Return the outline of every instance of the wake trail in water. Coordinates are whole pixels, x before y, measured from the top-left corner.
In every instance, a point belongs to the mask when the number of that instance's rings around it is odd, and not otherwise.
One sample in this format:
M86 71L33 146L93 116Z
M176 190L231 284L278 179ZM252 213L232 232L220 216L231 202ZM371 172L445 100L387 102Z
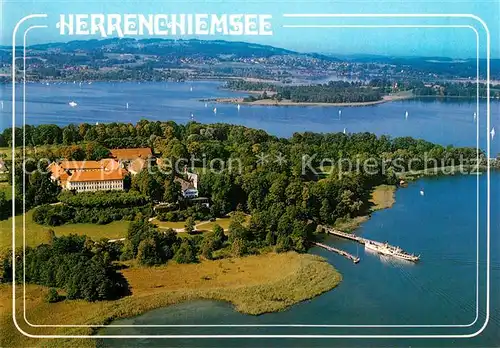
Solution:
M466 266L473 265L478 265L483 267L487 265L487 262L484 260L479 260L479 263L477 260L448 257L436 258L427 258L426 256L425 263L428 264L442 264L444 263L456 265L462 265ZM490 269L495 271L500 270L500 262L492 261L490 259Z
M430 294L436 296L441 299L452 307L458 309L463 312L468 313L470 312L475 313L476 311L475 296L472 301L461 298L457 300L453 298L450 294L443 289L434 285L431 287L425 285L416 277L405 269L405 266L400 264L394 263L393 261L389 261L403 276L408 282L421 292Z

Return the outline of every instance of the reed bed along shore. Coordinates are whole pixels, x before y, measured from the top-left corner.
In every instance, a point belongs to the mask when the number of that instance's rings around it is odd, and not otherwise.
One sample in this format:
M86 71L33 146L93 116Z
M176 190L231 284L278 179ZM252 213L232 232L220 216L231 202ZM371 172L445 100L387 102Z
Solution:
M67 300L56 303L45 303L45 297L49 288L35 285L27 285L26 290L27 319L30 323L50 325L59 324L107 324L116 319L136 316L153 309L191 300L204 299L224 301L232 303L237 311L248 314L256 315L284 310L295 304L319 295L336 287L341 282L342 276L323 258L313 255L289 252L280 254L272 253L212 261L203 261L197 264L180 265L173 262L165 266L150 268L132 266L122 270L130 285L131 295L115 301L89 302L78 300ZM43 340L26 337L17 331L12 320L12 285L0 285L0 331L0 347L95 347L95 339L59 339ZM22 286L16 286L17 297L16 310L19 323L22 329L31 334L88 335L96 333L96 329L86 328L66 328L32 327L23 322L22 305Z

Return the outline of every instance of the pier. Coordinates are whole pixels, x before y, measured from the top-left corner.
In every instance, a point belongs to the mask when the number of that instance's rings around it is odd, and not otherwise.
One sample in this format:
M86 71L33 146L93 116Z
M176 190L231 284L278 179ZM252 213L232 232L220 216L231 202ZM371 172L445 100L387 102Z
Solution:
M320 247L332 252L338 253L338 254L347 258L354 262L355 264L359 262L360 260L360 258L353 255L347 252L337 248L320 243L316 242L312 242L312 244L313 244Z
M319 226L322 228L328 233L334 235L344 238L356 241L362 244L365 244L365 239L361 237L357 236L353 234L347 233L337 230L336 229L324 226Z
M320 225L319 227L324 229L328 233L340 237L352 240L365 245L365 247L370 249L375 250L386 255L392 256L403 259L415 262L420 259L420 255L416 255L408 253L402 249L396 246L393 246L387 243L382 243L377 241L364 238L357 236L353 234L343 232L330 227Z
M324 226L320 227L324 228L327 233L340 237L351 240L356 241L361 244L365 244L369 243L380 246L384 245L385 244L374 240L367 239L357 236L353 234L347 233L337 230L336 229ZM390 247L397 248L388 244L386 244Z

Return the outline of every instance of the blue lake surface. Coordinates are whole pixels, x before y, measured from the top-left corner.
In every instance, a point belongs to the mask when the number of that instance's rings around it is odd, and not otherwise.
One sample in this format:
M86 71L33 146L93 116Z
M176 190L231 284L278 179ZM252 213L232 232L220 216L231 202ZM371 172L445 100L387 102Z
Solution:
M410 136L427 140L445 145L476 146L476 124L473 116L476 111L476 102L466 100L442 101L434 99L400 101L363 107L353 107L289 106L285 107L263 106L242 106L239 112L234 104L217 104L201 102L200 99L234 96L243 96L247 94L220 89L220 82L203 81L191 82L141 83L135 82L78 84L80 83L56 84L27 83L26 88L26 124L55 123L61 125L85 122L93 124L97 122L136 122L143 118L162 121L173 120L182 124L190 121L192 113L195 120L204 123L224 122L262 129L281 137L288 137L295 132L309 131L318 132L342 132L345 128L347 132L370 132L395 136ZM1 85L0 98L3 102L0 129L12 126L12 85ZM485 149L486 129L486 102L481 99L479 109L480 147ZM23 125L22 102L23 91L22 84L16 84L16 124ZM491 102L491 126L500 125L500 102ZM68 105L72 100L78 104L74 109ZM405 119L406 110L410 116ZM218 113L212 112L215 106ZM342 110L340 119L338 110Z
M99 334L114 335L238 334L319 334L323 335L358 334L429 334L464 334L476 332L485 321L486 303L486 175L479 176L479 216L477 208L477 178L473 176L454 176L421 180L397 191L395 205L390 209L376 212L357 232L362 236L399 245L409 251L421 254L421 262L416 264L390 259L365 251L361 245L334 237L327 237L326 242L359 255L362 261L356 265L340 256L315 247L309 251L324 257L343 274L343 280L338 287L316 298L296 305L283 312L253 316L236 313L229 304L211 301L194 301L151 311L138 317L115 321L112 325L270 325L293 324L342 325L461 325L473 323L478 314L477 322L470 327L442 328L357 328L264 327L188 328L160 327L108 328L101 330ZM500 340L500 234L498 214L500 203L498 194L493 194L491 210L490 318L488 326L482 334L472 339L374 339L370 340L346 339L273 340L229 339L190 340L184 339L99 340L100 347L182 347L260 347L266 346L293 347L410 347L497 347ZM492 173L492 192L499 192L500 173ZM479 220L479 263L477 263L477 225ZM426 192L423 197L419 192L422 188Z
M375 254L366 253L360 244L328 236L325 242L359 255L362 261L356 265L337 255L315 247L309 252L323 256L343 274L344 279L338 287L316 298L296 305L283 312L267 314L256 317L235 312L229 304L210 301L196 301L154 310L137 317L117 321L112 324L152 325L206 324L245 325L316 324L321 325L465 325L477 320L471 327L426 327L422 328L270 327L181 328L165 327L105 328L100 334L116 335L243 334L316 334L320 335L359 334L436 334L459 335L472 333L480 329L486 318L486 175L481 175L477 191L477 176L459 176L423 179L397 191L395 205L390 209L376 212L358 231L362 236L399 245L405 249L422 255L421 263L415 264L383 258ZM45 85L31 83L26 86L26 122L30 124L55 123L60 125L85 122L136 122L141 119L188 122L193 114L196 120L203 123L225 122L263 129L277 136L286 137L298 131L331 132L371 132L381 135L417 137L445 145L476 146L475 102L461 101L444 102L432 99L400 101L365 107L302 107L242 106L239 113L235 105L203 103L199 99L244 95L219 89L217 82L188 82L182 83L109 83ZM480 336L474 338L424 339L290 339L277 341L272 339L177 339L99 340L99 346L112 347L368 347L500 347L500 222L497 215L500 210L500 172L491 173L491 216L490 315L489 324ZM0 128L11 127L12 86L0 86L0 98L3 102ZM480 147L486 149L486 102L482 100L479 113ZM22 86L16 88L16 124L22 124ZM491 102L491 126L499 126L500 103ZM491 144L493 157L500 151L499 142L495 138ZM476 261L477 225L479 225L479 265ZM78 105L72 108L67 104L74 100ZM423 197L418 193L422 188L426 192ZM479 210L475 204L479 192ZM339 120L339 108L343 112Z

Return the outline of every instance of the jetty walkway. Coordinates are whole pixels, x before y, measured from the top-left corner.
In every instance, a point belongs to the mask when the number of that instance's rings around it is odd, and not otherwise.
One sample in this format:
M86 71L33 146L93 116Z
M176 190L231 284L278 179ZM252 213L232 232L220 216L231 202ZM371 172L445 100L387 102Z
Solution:
M360 261L359 257L355 257L355 256L343 250L330 246L320 243L316 242L312 242L312 244L323 248L332 252L338 253L339 254L349 259L355 263L357 263Z
M330 227L324 226L319 226L322 228L328 233L336 236L351 240L356 241L361 244L371 243L377 245L384 245L384 243L360 237L353 234L340 231ZM387 245L391 248L393 246Z
M414 262L418 261L420 259L420 255L411 254L405 251L399 247L390 245L388 242L382 243L377 241L364 238L351 234L340 231L330 227L320 225L320 228L322 228L328 233L343 238L352 240L365 245L365 247L370 249L375 250L385 255L389 255L401 259L408 260Z

